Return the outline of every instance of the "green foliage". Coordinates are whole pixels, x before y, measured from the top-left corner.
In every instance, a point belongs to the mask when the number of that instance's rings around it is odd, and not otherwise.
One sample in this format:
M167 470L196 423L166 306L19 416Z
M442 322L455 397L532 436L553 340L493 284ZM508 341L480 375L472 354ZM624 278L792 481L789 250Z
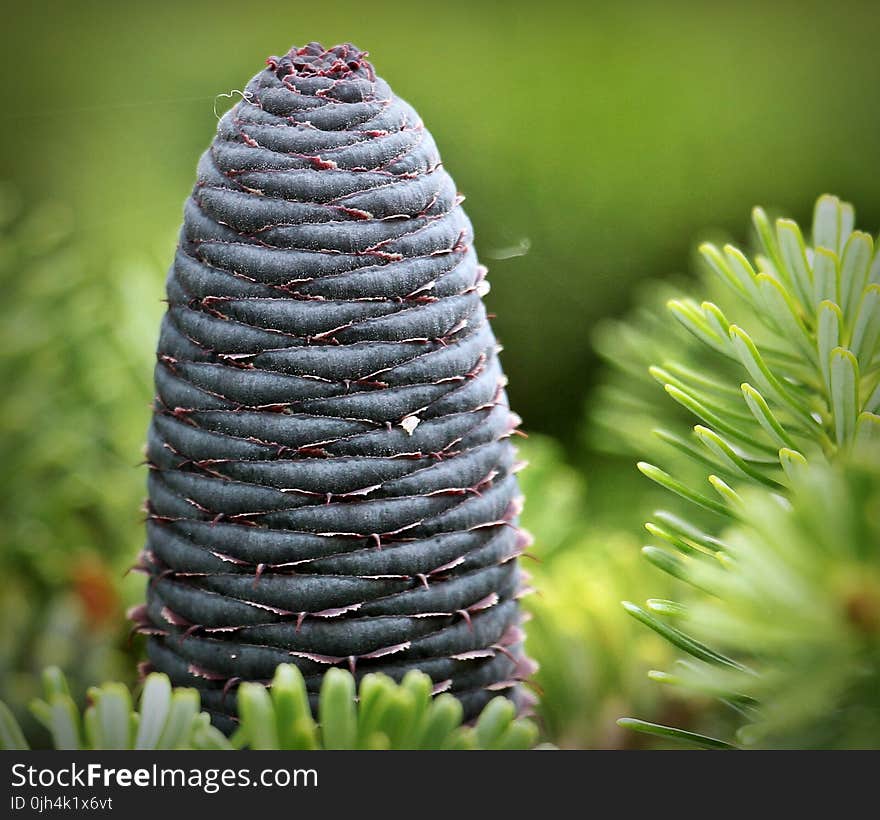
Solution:
M151 309L150 282L155 275L148 265L129 263L90 265L85 246L72 240L74 214L57 203L46 203L25 212L14 189L0 184L0 280L4 289L3 344L0 373L9 386L0 399L4 431L1 443L0 510L4 523L0 537L0 617L5 625L0 636L0 696L21 704L34 695L33 684L43 666L57 663L72 673L74 689L81 694L90 680L125 674L132 665L125 656L123 616L126 592L132 583L121 581L142 539L138 510L143 494L143 472L138 469L149 398L150 346L143 344L160 303Z
M382 674L369 674L362 679L356 698L354 678L347 672L338 668L330 669L323 679L318 710L319 724L313 719L303 678L295 665L281 665L269 688L253 683L241 684L238 695L241 724L231 738L232 746L259 749L406 749L529 749L537 742L537 730L533 722L515 719L515 707L509 699L497 697L486 706L473 727L462 725L462 706L452 694L444 693L432 698L430 679L421 672L410 671L399 684Z
M651 672L656 681L691 692L718 698L735 710L737 729L734 740L740 747L777 748L876 748L880 743L880 549L880 473L875 466L864 468L849 465L847 469L815 468L798 477L789 502L758 488L748 488L742 497L749 520L724 532L725 552L711 559L687 561L686 580L706 593L672 613L659 602L651 602L638 615L661 633L673 630L671 638L690 658L678 661L671 672ZM714 739L685 738L701 745L716 745ZM651 727L637 721L631 728L652 732Z
M662 426L654 428L656 438L700 468L705 484L695 487L650 464L639 465L642 472L662 486L709 511L735 519L738 500L730 485L753 484L784 491L790 484L792 474L807 461L828 462L839 454L858 449L880 429L880 261L869 235L853 229L853 207L827 195L817 202L813 224L814 246L807 246L795 222L777 219L774 231L762 209L754 209L753 220L762 248L752 261L732 245L703 244L700 250L709 270L728 287L717 303L686 298L668 299L668 311L693 338L685 341L663 330L663 319L652 314L622 332L623 349L613 350L606 337L599 337L607 356L637 368L650 356L649 374L686 413L700 422L689 431L682 430L680 414L661 413ZM630 388L606 387L610 401L598 417L607 430L614 412L626 435L650 413L643 385L637 381Z
M44 698L32 701L31 711L51 736L53 748L61 750L186 749L226 748L228 744L224 736L210 724L209 716L201 711L198 693L192 689L172 689L168 676L154 672L146 678L140 698L140 711L133 710L131 692L121 683L108 683L88 689L89 704L82 714L71 695L66 678L57 667L49 667L43 674ZM0 702L0 749L24 749L28 747L20 728L6 706Z
M0 209L9 219L0 223L0 279L3 283L5 306L15 306L4 317L4 354L0 363L0 373L15 389L4 392L1 405L5 429L0 455L3 460L2 497L6 523L2 536L1 560L42 591L58 583L72 564L103 560L121 568L120 556L130 559L141 535L136 532L143 477L137 466L144 436L136 430L149 416L151 354L143 344L154 332L147 322L160 311L158 299L150 300L152 271L148 266L126 263L96 271L88 262L83 248L71 241L72 214L59 206L47 204L23 215L17 212L15 191L0 188Z
M688 604L654 598L644 607L626 603L628 612L691 657L672 673L652 672L652 678L721 700L739 717L738 743L768 746L868 746L878 744L880 673L877 614L880 531L877 527L880 410L880 258L869 235L855 230L852 206L826 195L816 203L811 246L790 219L769 220L760 208L752 214L762 250L752 262L733 246L702 245L701 252L713 273L729 288L723 303L670 299L667 308L695 340L678 345L668 336L664 360L649 371L671 398L700 422L687 433L674 424L655 431L673 454L670 471L642 462L639 470L682 500L681 513L658 511L646 527L656 543L642 550L649 562L692 589ZM641 721L625 724L645 732L717 748L722 741ZM635 390L630 395L632 411L644 415ZM644 340L653 330L644 324L632 332Z
M645 677L648 669L671 660L670 648L658 637L638 627L617 605L624 595L647 594L657 588L655 573L639 559L636 541L628 534L599 528L589 516L587 487L583 475L565 461L563 448L551 439L533 435L519 445L519 456L529 462L529 468L519 473L523 493L534 502L525 504L522 522L536 539L529 552L537 560L527 563L536 591L522 602L532 617L527 626L527 650L540 666L533 679L541 695L535 709L548 739L565 748L616 748L632 742L632 737L618 729L614 719L626 709L663 718L670 700Z
M540 665L534 679L541 695L536 711L550 740L565 748L617 748L628 745L633 739L618 730L614 720L623 712L632 711L664 717L669 703L666 693L650 684L645 674L652 668L671 661L670 648L657 636L640 628L618 607L620 598L637 590L646 595L657 589L651 568L639 560L636 540L621 533L595 533L583 536L574 550L535 571L535 585L539 592L523 603L533 617L527 626L527 649Z
M432 681L421 672L409 672L399 685L382 674L370 674L363 677L356 697L353 675L341 669L331 669L324 678L318 706L319 724L313 719L304 680L295 665L280 665L268 687L255 683L243 683L238 694L240 725L229 740L213 726L207 713L201 712L198 690L172 687L166 674L150 673L144 683L137 712L133 709L131 691L120 683L107 683L89 690L89 705L81 715L72 697L65 678L58 668L48 668L43 675L44 697L31 703L31 711L49 732L55 749L229 749L244 748L268 750L371 749L525 750L534 747L538 729L529 720L517 719L512 701L499 696L488 703L473 726L462 725L463 709L456 697L444 693L432 699ZM28 749L24 735L8 708L0 700L0 749Z

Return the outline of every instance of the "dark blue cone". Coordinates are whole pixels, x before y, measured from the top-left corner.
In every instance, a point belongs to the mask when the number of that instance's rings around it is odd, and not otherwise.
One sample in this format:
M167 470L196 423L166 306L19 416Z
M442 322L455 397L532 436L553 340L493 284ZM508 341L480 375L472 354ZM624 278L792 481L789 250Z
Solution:
M149 638L149 662L178 684L196 686L218 723L229 728L239 681L270 679L277 663L296 662L314 695L324 672L333 665L400 678L415 667L460 698L471 718L498 692L514 696L530 665L523 655L518 598L524 589L517 559L529 539L516 525L519 506L514 449L509 440L519 421L508 409L496 343L482 303L486 270L477 262L471 228L452 179L442 167L434 141L411 106L395 96L358 49L346 44L326 51L314 43L275 59L248 84L242 100L219 123L217 136L201 160L167 287L169 305L158 346L155 413L149 436L148 537L141 564L150 576L147 601L132 617Z

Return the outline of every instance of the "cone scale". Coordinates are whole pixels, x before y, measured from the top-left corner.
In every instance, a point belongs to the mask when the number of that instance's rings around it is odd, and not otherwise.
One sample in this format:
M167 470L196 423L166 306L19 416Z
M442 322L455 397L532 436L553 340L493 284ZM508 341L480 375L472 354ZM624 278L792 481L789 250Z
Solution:
M349 44L326 50L314 43L270 60L219 124L214 141L201 159L167 286L168 305L159 340L154 411L148 439L149 488L147 538L140 565L150 576L146 603L132 614L138 629L148 635L148 666L166 672L176 684L196 686L218 726L234 725L236 684L246 680L268 681L279 663L296 663L313 697L330 666L400 677L416 667L460 699L470 719L497 693L522 701L520 684L532 666L523 654L518 599L525 587L517 559L529 540L517 524L520 502L512 437L519 420L509 409L496 344L483 304L486 270L477 261L471 226L433 140L414 110L377 77L365 54Z

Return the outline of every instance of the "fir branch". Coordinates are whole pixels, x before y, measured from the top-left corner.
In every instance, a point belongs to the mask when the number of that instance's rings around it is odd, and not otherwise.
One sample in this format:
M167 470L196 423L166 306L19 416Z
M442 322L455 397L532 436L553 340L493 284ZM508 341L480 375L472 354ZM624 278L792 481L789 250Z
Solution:
M703 695L710 694L734 710L738 745L866 747L880 744L880 528L875 511L880 497L880 451L876 446L880 368L880 257L870 236L854 229L854 209L835 197L822 196L815 206L811 245L791 219L770 220L761 208L752 213L761 248L751 261L736 247L705 244L699 248L710 272L728 291L717 303L683 297L667 300L668 310L691 337L688 341L664 331L660 319L642 320L627 335L645 342L662 335L665 343L640 349L662 351L665 358L646 370L696 423L690 435L683 434L680 413L657 435L667 446L668 469L641 462L640 471L684 500L682 515L661 511L645 527L670 550L645 547L646 558L694 591L691 602L659 601L647 609L626 603L629 613L693 657L674 673L652 672L654 680ZM629 419L651 416L650 401L638 383L617 387L617 396L629 396ZM623 723L640 731L698 742L679 730L626 719ZM599 415L606 419L622 407L618 398ZM716 519L706 524L707 509Z

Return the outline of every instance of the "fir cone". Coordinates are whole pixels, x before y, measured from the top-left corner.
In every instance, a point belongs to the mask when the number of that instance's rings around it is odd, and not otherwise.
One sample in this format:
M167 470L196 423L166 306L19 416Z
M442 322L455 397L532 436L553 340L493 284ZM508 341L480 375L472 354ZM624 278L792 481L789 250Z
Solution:
M146 604L132 614L139 630L148 634L149 665L179 684L196 686L218 725L233 726L236 684L244 680L268 681L279 663L296 663L314 696L325 671L332 665L399 678L416 667L460 699L470 719L498 692L521 699L519 683L531 669L522 649L518 598L525 589L517 558L529 540L518 524L517 462L510 438L520 420L508 408L497 345L484 310L485 274L472 245L472 228L431 136L411 106L395 96L358 49L348 44L327 50L313 43L277 58L251 80L238 104L221 119L214 142L202 156L167 285L168 308L158 344L155 409L148 440L149 488L147 539L140 567L150 575Z

